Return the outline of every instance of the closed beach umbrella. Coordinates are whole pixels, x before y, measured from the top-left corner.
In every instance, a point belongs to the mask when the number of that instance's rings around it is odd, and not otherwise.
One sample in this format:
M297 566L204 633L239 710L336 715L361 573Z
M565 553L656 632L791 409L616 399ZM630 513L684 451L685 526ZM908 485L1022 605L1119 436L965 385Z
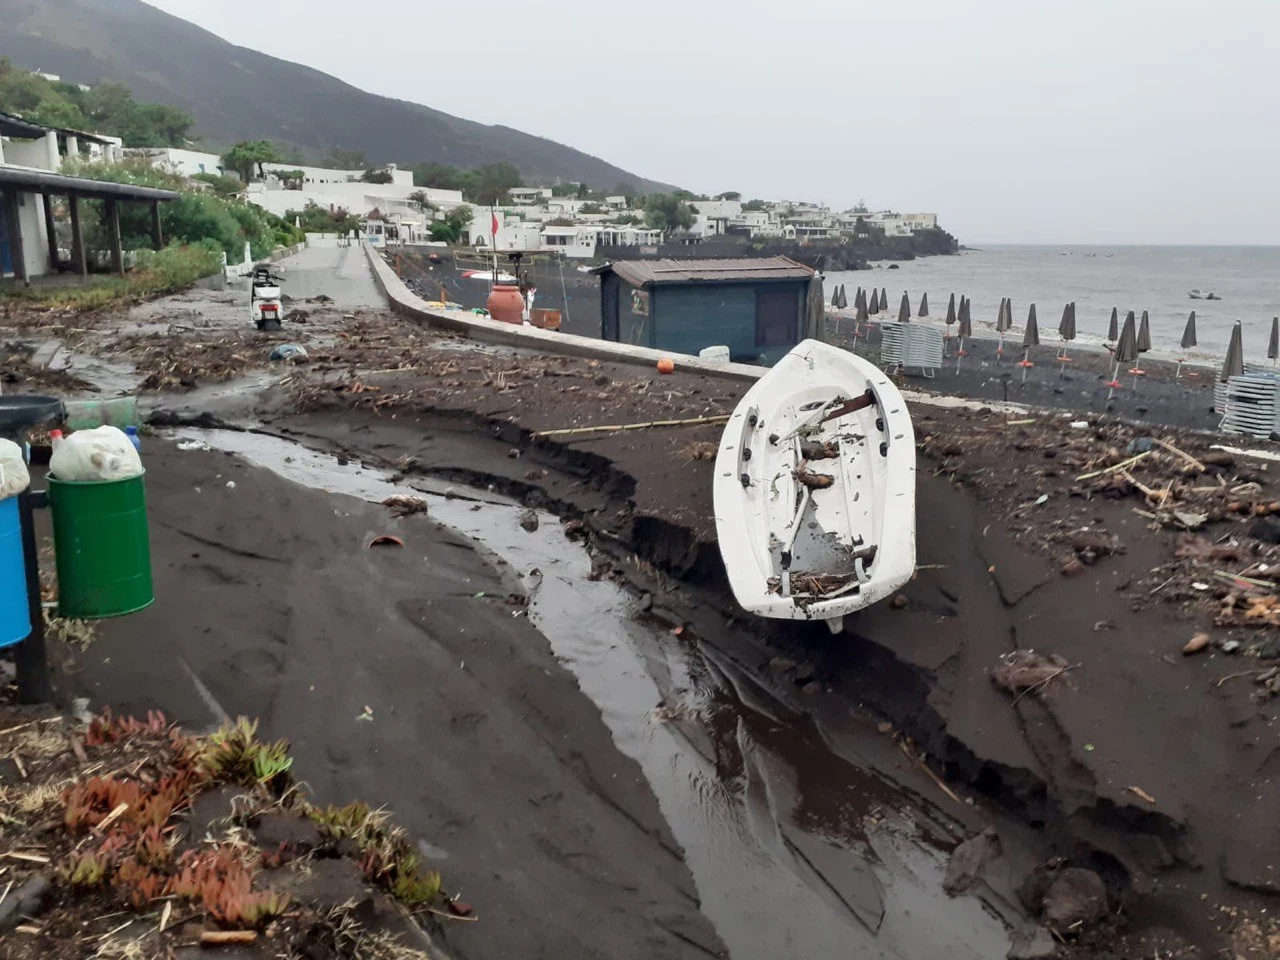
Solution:
M854 304L855 309L866 310L866 300L865 291L860 286L856 289Z
M922 295L918 315L920 317L929 317L929 310L927 292Z
M969 301L962 295L958 310L958 320L957 335L958 339L957 360L957 374L959 374L961 359L965 354L964 345L966 339L972 337L972 331Z
M1130 311L1120 332L1113 356L1115 364L1112 379L1108 383L1109 390L1108 397L1109 402L1113 397L1115 389L1119 388L1121 384L1118 379L1118 374L1121 364L1135 362L1137 358L1136 339L1136 328L1134 314Z
M1195 322L1196 318L1196 313L1193 309L1189 315L1180 344L1183 349L1188 349L1197 345L1197 338ZM1180 357L1177 362L1175 374L1175 379L1180 378L1181 367L1185 359Z
M945 322L949 326L955 324L957 320L955 294L951 292L949 300Z
M1115 358L1118 363L1135 363L1138 357L1136 323L1134 311L1129 311L1124 322L1124 325L1120 333L1115 353Z
M882 288L880 294L879 309L883 311L888 309L888 305L887 288Z
M911 310L908 293L904 291L900 305L898 321L902 323L909 322L911 315Z
M1068 303L1065 308L1059 328L1059 335L1063 342L1059 357L1063 365L1060 373L1065 374L1065 363L1070 361L1068 354L1068 344L1076 338L1076 326L1075 303Z
M878 293L873 289L870 294L870 298L867 304L867 310L870 315L876 315L879 311Z
M1022 342L1024 347L1036 346L1040 344L1037 321L1033 310L1029 316L1024 332L1024 337Z
M1192 310L1189 315L1181 341L1181 348L1188 349L1197 346L1196 315L1196 311Z
M1138 331L1136 344L1139 354L1147 352L1151 349L1152 344L1151 342L1148 311L1144 310L1142 314L1141 323Z
M1273 317L1273 322L1270 336L1267 357L1273 360L1273 365L1278 356L1280 356L1280 317Z
M1107 341L1113 343L1117 341L1119 324L1118 317L1118 309L1114 306L1110 318L1109 326L1108 330Z
M1005 331L1011 327L1011 317L1007 312L1008 303L1007 298L1002 298L999 306L995 328L998 334L997 357L997 364L1000 363L1004 350L1004 337Z
M845 285L841 284L839 288L839 307L842 309L846 309L849 305Z
M1220 378L1225 381L1231 377L1243 375L1244 367L1241 322L1237 321L1234 325Z
M833 292L831 304L833 308L839 308L839 289L838 285Z
M1024 358L1018 363L1022 370L1022 382L1025 383L1027 369L1034 365L1029 358L1030 347L1040 344L1037 321L1033 307L1029 312L1027 323L1025 327L1022 344L1024 348ZM1006 308L1011 311L1011 304Z

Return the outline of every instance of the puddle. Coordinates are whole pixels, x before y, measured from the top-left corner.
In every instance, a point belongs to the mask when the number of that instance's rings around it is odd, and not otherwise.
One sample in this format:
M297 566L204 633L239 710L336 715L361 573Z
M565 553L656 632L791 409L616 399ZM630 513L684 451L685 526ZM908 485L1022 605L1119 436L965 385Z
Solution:
M948 849L955 841L938 818L883 779L837 756L808 718L794 713L723 659L643 620L630 595L607 582L590 582L587 552L565 540L557 519L543 513L539 530L529 534L518 525L521 508L485 491L460 488L470 499L449 498L427 491L431 517L473 538L517 570L532 597L528 615L601 712L618 748L641 765L695 879L702 907L735 960L841 956L903 960L936 956L987 960L1005 955L1011 945L1004 925L989 905L973 896L950 898L941 889ZM167 433L184 444L199 441L309 487L377 502L396 492L423 495L423 483L391 483L385 475L268 435L182 428Z

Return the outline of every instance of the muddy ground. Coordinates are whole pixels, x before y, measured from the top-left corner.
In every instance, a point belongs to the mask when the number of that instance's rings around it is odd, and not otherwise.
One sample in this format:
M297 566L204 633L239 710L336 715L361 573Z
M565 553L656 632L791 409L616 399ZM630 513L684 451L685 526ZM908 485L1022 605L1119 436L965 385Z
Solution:
M244 422L421 483L481 487L579 522L595 556L592 579L615 580L680 637L734 667L863 766L912 790L957 838L994 825L1005 851L977 870L984 895L1051 926L1076 956L1279 956L1266 915L1274 892L1270 728L1274 718L1276 528L1269 516L1280 494L1266 461L1224 454L1185 430L1128 426L1100 408L1080 417L914 406L921 459L918 496L920 573L897 600L852 617L835 642L820 627L743 621L728 597L714 541L708 455L720 431L713 425L537 438L537 431L728 413L742 389L728 381L470 347L375 312L344 323L311 364L277 369L267 390L240 398ZM635 930L622 923L601 956L628 956L639 927L655 930L670 955L723 949L691 889L688 842L675 843L636 765L617 754L598 715L526 623L488 597L514 588L461 542L439 555L452 536L437 530L422 544L423 518L388 523L383 510L354 501L341 505L218 455L160 451L165 487L152 494L161 600L151 612L106 626L98 643L73 661L74 681L103 702L179 701L190 714L211 709L192 697L192 673L228 712L254 712L296 742L307 781L357 796L370 786L433 846L448 849L469 899L501 902L510 919L448 941L460 956L502 956L533 928L555 932L550 950L585 955L610 924L581 924L584 911L613 917L657 896ZM1076 929L1044 917L1044 887L1071 870L1085 870L1105 887L1104 910ZM564 823L527 800L545 777L573 785L570 797L593 826L587 856L553 839ZM1142 384L1139 392L1166 390L1167 406L1114 411L1181 427L1196 422L1206 386ZM838 799L830 758L787 759L812 782L788 823ZM582 762L615 764L637 809L611 807ZM1032 684L997 687L1015 650L1054 658ZM393 555L362 551L362 538L383 528L416 533ZM505 878L534 863L569 886ZM530 817L552 831L550 845L521 841ZM485 644L462 651L450 630L476 632L485 623ZM615 885L578 861L637 871ZM431 579L399 568L415 556L441 579L438 597ZM375 718L339 735L333 728L368 705ZM424 590L445 613L414 619ZM156 658L159 635L187 662ZM1181 652L1197 633L1208 634L1197 653ZM728 764L730 782L741 782L741 759ZM867 908L845 882L843 902ZM509 768L529 750L541 763ZM615 859L639 843L635 864ZM892 944L886 955L922 955Z

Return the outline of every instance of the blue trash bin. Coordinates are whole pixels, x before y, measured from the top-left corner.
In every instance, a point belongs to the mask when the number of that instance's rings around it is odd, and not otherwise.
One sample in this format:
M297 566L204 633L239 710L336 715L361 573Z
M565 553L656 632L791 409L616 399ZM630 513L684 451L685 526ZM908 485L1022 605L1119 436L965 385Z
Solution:
M0 501L0 648L12 646L26 639L31 634L31 625L18 496L13 496Z

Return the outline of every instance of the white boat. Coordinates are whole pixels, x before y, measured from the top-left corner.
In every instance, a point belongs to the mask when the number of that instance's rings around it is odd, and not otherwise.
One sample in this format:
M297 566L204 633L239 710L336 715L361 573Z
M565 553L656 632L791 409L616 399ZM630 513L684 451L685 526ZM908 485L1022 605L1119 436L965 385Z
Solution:
M715 465L714 504L719 545L734 596L743 609L763 617L824 620L835 634L842 630L844 616L886 598L913 577L916 562L915 439L909 412L899 390L879 368L854 354L812 339L797 345L745 394L724 430Z
M1214 292L1202 290L1201 288L1193 288L1188 294L1191 299L1200 300L1219 300L1220 298Z

